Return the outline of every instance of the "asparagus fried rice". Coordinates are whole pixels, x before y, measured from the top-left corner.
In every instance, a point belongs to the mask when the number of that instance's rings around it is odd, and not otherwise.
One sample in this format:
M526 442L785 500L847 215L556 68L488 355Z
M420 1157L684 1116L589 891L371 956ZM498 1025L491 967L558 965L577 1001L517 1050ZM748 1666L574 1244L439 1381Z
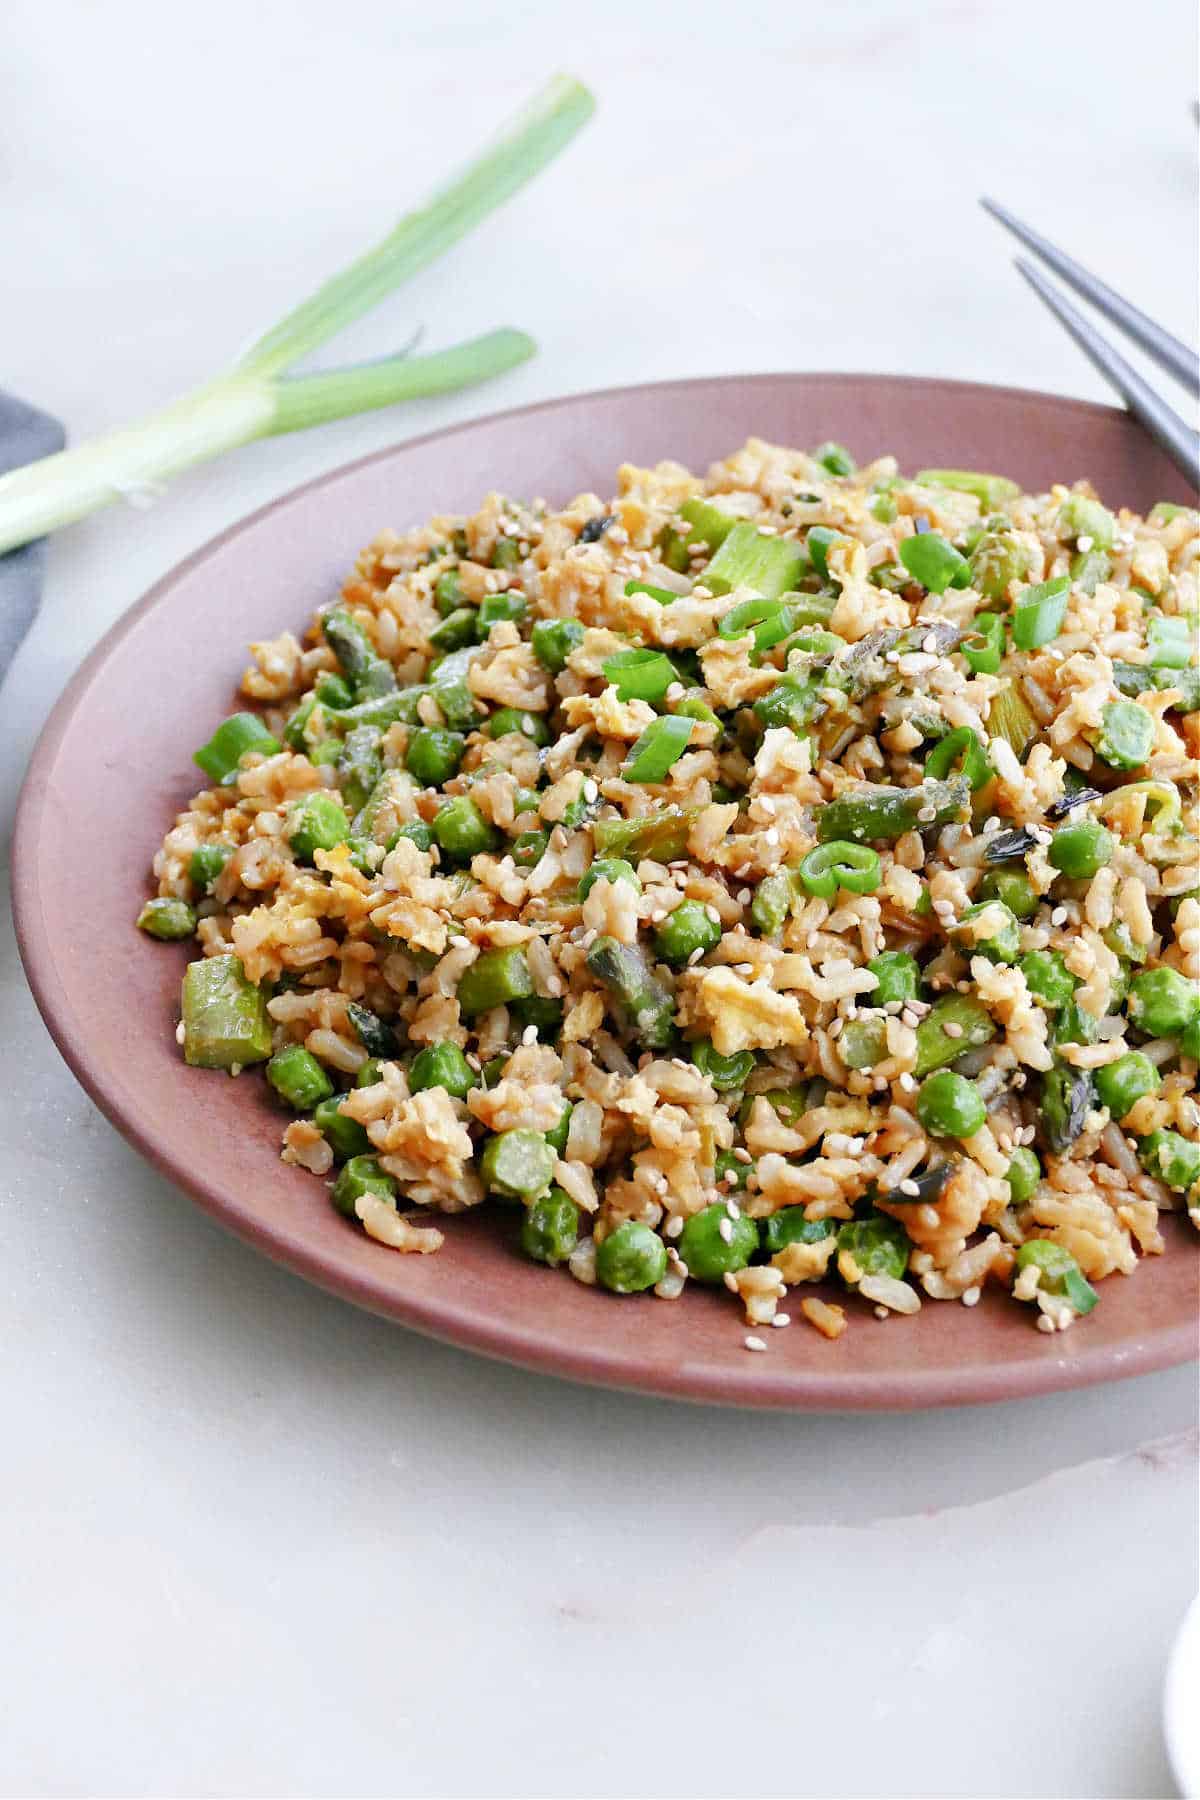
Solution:
M976 1302L987 1283L1009 1291L1043 1331L1063 1330L1098 1304L1097 1284L1164 1250L1158 1214L1186 1208L1200 1225L1200 973L1198 512L1163 502L1144 518L1105 507L1085 483L1028 495L1006 478L947 469L902 476L889 456L860 469L838 444L807 454L753 440L701 478L675 463L620 468L612 501L584 493L562 509L490 494L477 512L378 537L306 634L253 644L241 711L195 754L209 782L165 836L139 923L153 937L194 939L177 1035L189 1064L236 1073L257 1063L284 1109L283 1157L324 1180L351 1228L403 1253L438 1250L437 1214L501 1205L525 1254L582 1282L672 1300L692 1281L729 1288L750 1330L800 1316L835 1338L854 1314L914 1314L930 1301Z

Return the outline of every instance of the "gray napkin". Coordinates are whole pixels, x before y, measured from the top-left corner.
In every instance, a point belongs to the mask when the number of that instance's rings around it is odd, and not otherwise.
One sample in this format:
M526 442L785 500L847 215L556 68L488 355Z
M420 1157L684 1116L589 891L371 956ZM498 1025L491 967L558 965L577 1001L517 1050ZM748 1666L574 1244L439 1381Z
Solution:
M4 676L37 611L41 591L45 545L43 540L0 555L0 682ZM0 474L63 448L66 434L58 421L13 397L0 393Z

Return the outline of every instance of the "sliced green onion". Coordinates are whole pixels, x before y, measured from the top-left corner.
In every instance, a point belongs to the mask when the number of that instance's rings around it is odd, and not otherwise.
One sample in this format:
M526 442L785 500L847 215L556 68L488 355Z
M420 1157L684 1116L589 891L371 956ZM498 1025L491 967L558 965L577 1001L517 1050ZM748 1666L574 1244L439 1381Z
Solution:
M827 527L816 525L810 528L806 536L805 545L806 554L816 572L824 581L828 576L828 551L838 541L846 541L842 533Z
M718 548L737 522L736 518L710 502L697 497L691 497L683 502L679 509L680 516L687 521L691 528L688 534L688 543L695 545L702 545L714 550Z
M924 531L905 538L899 546L899 557L907 571L931 593L941 595L949 587L963 588L970 582L970 564L939 532Z
M1148 622L1147 639L1149 651L1148 664L1151 668L1185 668L1190 664L1197 631L1193 622L1183 616L1157 615Z
M632 649L615 653L601 665L606 682L616 687L619 700L639 699L654 705L663 700L669 688L679 680L679 672L663 652L646 649Z
M693 720L672 713L655 719L634 743L627 761L622 767L622 774L629 782L650 783L661 781L686 750L693 731Z
M976 616L971 632L961 641L960 648L969 668L976 674L999 672L1005 648L1004 620L999 614L981 613Z
M804 857L799 866L800 881L809 893L832 901L840 887L857 894L874 893L880 885L881 867L879 855L867 846L843 840L820 843Z
M977 735L971 728L961 727L951 731L934 745L927 756L924 767L926 776L940 779L952 774L966 775L973 792L979 790L991 778L993 771Z
M986 512L995 511L1020 493L1019 485L1011 479L998 475L951 469L926 469L916 474L915 481L922 486L939 487L973 494Z
M1067 612L1070 584L1070 576L1061 576L1048 581L1025 588L1018 597L1013 614L1013 639L1017 648L1024 651L1035 650L1056 638L1061 630Z
M627 598L641 593L645 594L664 606L672 603L679 595L672 590L634 579L626 582L623 592Z

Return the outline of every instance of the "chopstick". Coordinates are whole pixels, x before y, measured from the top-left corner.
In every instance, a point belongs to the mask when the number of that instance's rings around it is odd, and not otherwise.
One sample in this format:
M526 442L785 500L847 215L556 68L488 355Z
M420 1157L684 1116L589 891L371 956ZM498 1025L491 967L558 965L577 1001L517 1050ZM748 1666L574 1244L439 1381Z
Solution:
M1186 386L1195 395L1200 396L1200 358L1194 350L1166 330L1001 205L985 196L979 201L982 207L1057 273L1076 292L1089 301L1169 374Z
M1100 332L1059 291L1034 264L1019 256L1014 265L1107 381L1120 394L1129 410L1194 485L1200 489L1200 435L1159 395ZM1160 366L1182 382L1194 394L1200 394L1200 361L1196 353L991 199L983 198L980 205L1058 272L1066 282L1114 322Z

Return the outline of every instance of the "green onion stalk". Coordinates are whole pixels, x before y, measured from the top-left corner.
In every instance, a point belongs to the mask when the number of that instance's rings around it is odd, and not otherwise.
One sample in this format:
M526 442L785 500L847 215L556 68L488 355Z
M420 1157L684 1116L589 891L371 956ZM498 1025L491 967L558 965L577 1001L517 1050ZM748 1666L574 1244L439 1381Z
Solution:
M419 208L403 216L385 238L323 284L261 337L229 368L163 410L106 437L37 461L0 478L0 553L62 527L118 499L144 494L185 469L255 439L301 429L412 399L452 391L498 376L529 358L537 346L521 330L499 329L426 355L399 354L326 372L295 376L286 371L450 248L550 162L589 118L595 103L585 87L568 77L557 77L541 90L490 146Z

